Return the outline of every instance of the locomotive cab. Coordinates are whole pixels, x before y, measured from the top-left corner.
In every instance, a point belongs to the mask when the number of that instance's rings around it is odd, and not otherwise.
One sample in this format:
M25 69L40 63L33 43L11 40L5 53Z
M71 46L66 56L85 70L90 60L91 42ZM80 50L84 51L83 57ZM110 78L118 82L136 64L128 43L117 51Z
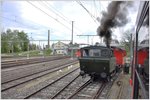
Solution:
M105 78L107 78L111 76L111 73L115 71L116 67L116 58L114 57L113 50L110 48L108 48L104 46L89 46L87 47L81 48L81 57L79 58L80 66L80 75L82 75L82 76L86 74L87 74L92 77Z

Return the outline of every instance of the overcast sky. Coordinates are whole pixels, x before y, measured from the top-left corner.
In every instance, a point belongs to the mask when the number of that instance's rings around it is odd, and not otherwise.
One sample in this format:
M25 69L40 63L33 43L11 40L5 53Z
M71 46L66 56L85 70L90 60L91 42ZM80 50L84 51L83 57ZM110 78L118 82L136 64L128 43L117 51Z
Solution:
M50 39L53 40L59 40L57 39L64 40L71 40L71 31L72 27L71 25L71 21L74 21L74 43L87 43L87 37L80 37L76 35L97 35L96 31L98 27L101 24L95 19L97 18L101 19L102 15L101 12L107 10L107 7L110 2L111 1L108 1L88 0L90 1L80 1L84 7L82 7L78 1L28 1L30 2L24 1L2 1L2 16L1 14L2 22L2 28L5 30L9 28L13 29L24 30L24 32L28 33L31 40L31 36L33 40L47 40L47 39L48 30L50 30ZM139 1L134 1L132 7L129 8L128 17L130 21L124 27L113 29L114 38L116 38L121 41L121 33L131 28L135 25L136 18L139 5ZM91 37L89 38L89 42L90 44L101 41L100 40L98 36L96 37ZM89 12L89 13L83 8L85 7ZM44 45L48 43L43 41ZM91 15L93 16L95 17L91 17ZM55 42L51 42L51 44L53 43ZM69 42L64 42L67 43Z

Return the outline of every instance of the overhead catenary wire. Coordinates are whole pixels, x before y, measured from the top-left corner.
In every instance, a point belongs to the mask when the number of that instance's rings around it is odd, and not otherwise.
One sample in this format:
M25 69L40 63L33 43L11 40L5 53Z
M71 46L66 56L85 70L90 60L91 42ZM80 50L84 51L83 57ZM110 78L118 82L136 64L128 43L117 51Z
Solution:
M94 7L96 11L96 20L99 16L99 13L98 15L99 11L97 5L96 0L94 0Z
M39 10L54 20L62 25L69 30L72 30L70 28L62 23L57 19L47 13L38 7L31 3L32 2L26 1L37 9Z
M26 1L29 3L33 6L47 15L53 19L67 28L67 29L71 30L73 29L71 29L67 26L62 23L57 19L47 13L38 7L31 3L32 2ZM79 28L78 30L81 34L83 32L79 31ZM76 33L75 31L74 33ZM71 24L71 23L70 22L70 24ZM75 28L76 28L76 27L75 26Z
M45 2L47 5L48 3L50 7L57 12L64 18L68 21L68 19L70 18L68 18L62 14L62 13L52 6L46 1ZM70 24L71 22L71 20L69 20ZM44 1L43 0L43 2L44 2Z
M46 6L46 8L54 13L66 22L71 25L71 20L68 19L70 18L68 18L62 14L62 13L52 6L46 1L43 1L42 3L45 8ZM83 33L78 27L74 26L76 29L77 30L79 31L77 32Z
M51 9L49 5L46 5L48 4L43 1L39 1L39 4L46 8L54 13L55 13L55 15L59 16L59 17L68 23L71 24L71 21L69 21L65 18L61 16L60 15L60 14L55 11L52 9Z
M26 27L30 27L31 29L31 26L29 26L15 20L16 19L12 19L2 16L0 16L1 17L8 20L19 24ZM32 29L39 29L34 27L33 27Z
M32 25L31 23L32 26L35 25L38 27L42 26L49 29L49 27L42 25L38 23L34 22L30 20L24 19L26 20L22 19L26 22L33 23ZM10 14L10 16L15 16L15 17L17 20L21 20L22 21L21 17L15 14ZM11 21L11 20L14 21L14 19L11 19L6 17L7 19ZM22 24L21 25L23 24L19 21L18 24ZM5 17L4 14L3 17ZM40 28L35 28L38 29ZM30 27L31 29L31 25ZM2 15L1 14L1 16L2 16ZM11 17L11 18L12 18L13 17ZM17 22L16 21L16 23L17 23ZM25 24L24 23L24 25L25 25Z
M83 9L84 7L84 11L85 9L88 14L89 14L96 24L97 25L98 25L96 21L95 15L94 17L89 11L80 1L76 1Z

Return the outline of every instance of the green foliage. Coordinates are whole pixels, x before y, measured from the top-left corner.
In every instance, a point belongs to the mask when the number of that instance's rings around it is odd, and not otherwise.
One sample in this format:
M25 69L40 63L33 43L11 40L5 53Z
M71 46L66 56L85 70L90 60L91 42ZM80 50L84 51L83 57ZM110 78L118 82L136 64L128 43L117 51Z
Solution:
M9 52L9 47L10 47L8 42L1 42L1 52ZM1 35L1 41L7 40L7 36L6 33L3 32Z
M127 53L128 58L130 55L130 49L131 37L131 33L132 32L128 31L124 33L121 41L121 44L124 46Z
M44 54L45 56L49 56L51 54L52 50L50 49L46 49L45 51L44 49Z
M33 50L35 51L30 51L29 54L29 56L38 56L40 52L39 50Z
M28 49L28 44L29 42L27 34L22 31L20 32L18 32L18 35L17 33L19 41L22 41L20 43L21 51L27 51L28 50L27 47Z
M27 34L28 33L22 32L24 31L19 32L18 30L13 30L9 29L5 32L2 32L1 37L1 52L4 53L9 53L14 52L14 53L16 52L25 51L29 50L27 49L28 47L29 40Z

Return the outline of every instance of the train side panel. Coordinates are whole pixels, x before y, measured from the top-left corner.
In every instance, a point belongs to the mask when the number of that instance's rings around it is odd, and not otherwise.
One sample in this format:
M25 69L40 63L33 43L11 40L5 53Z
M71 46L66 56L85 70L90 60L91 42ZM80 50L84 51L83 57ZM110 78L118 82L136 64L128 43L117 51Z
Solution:
M109 72L110 73L115 70L116 66L116 59L117 58L114 57L110 58L110 62L109 65L110 63L109 67L110 65L109 69L110 67Z
M149 74L149 59L145 59L144 64L144 71L148 76Z
M79 59L80 63L80 67L82 71L83 70L85 73L90 74L99 74L103 72L108 73L109 73L109 66L108 68L110 61L109 63L109 59L105 59L93 58L94 59L88 58L81 58Z

